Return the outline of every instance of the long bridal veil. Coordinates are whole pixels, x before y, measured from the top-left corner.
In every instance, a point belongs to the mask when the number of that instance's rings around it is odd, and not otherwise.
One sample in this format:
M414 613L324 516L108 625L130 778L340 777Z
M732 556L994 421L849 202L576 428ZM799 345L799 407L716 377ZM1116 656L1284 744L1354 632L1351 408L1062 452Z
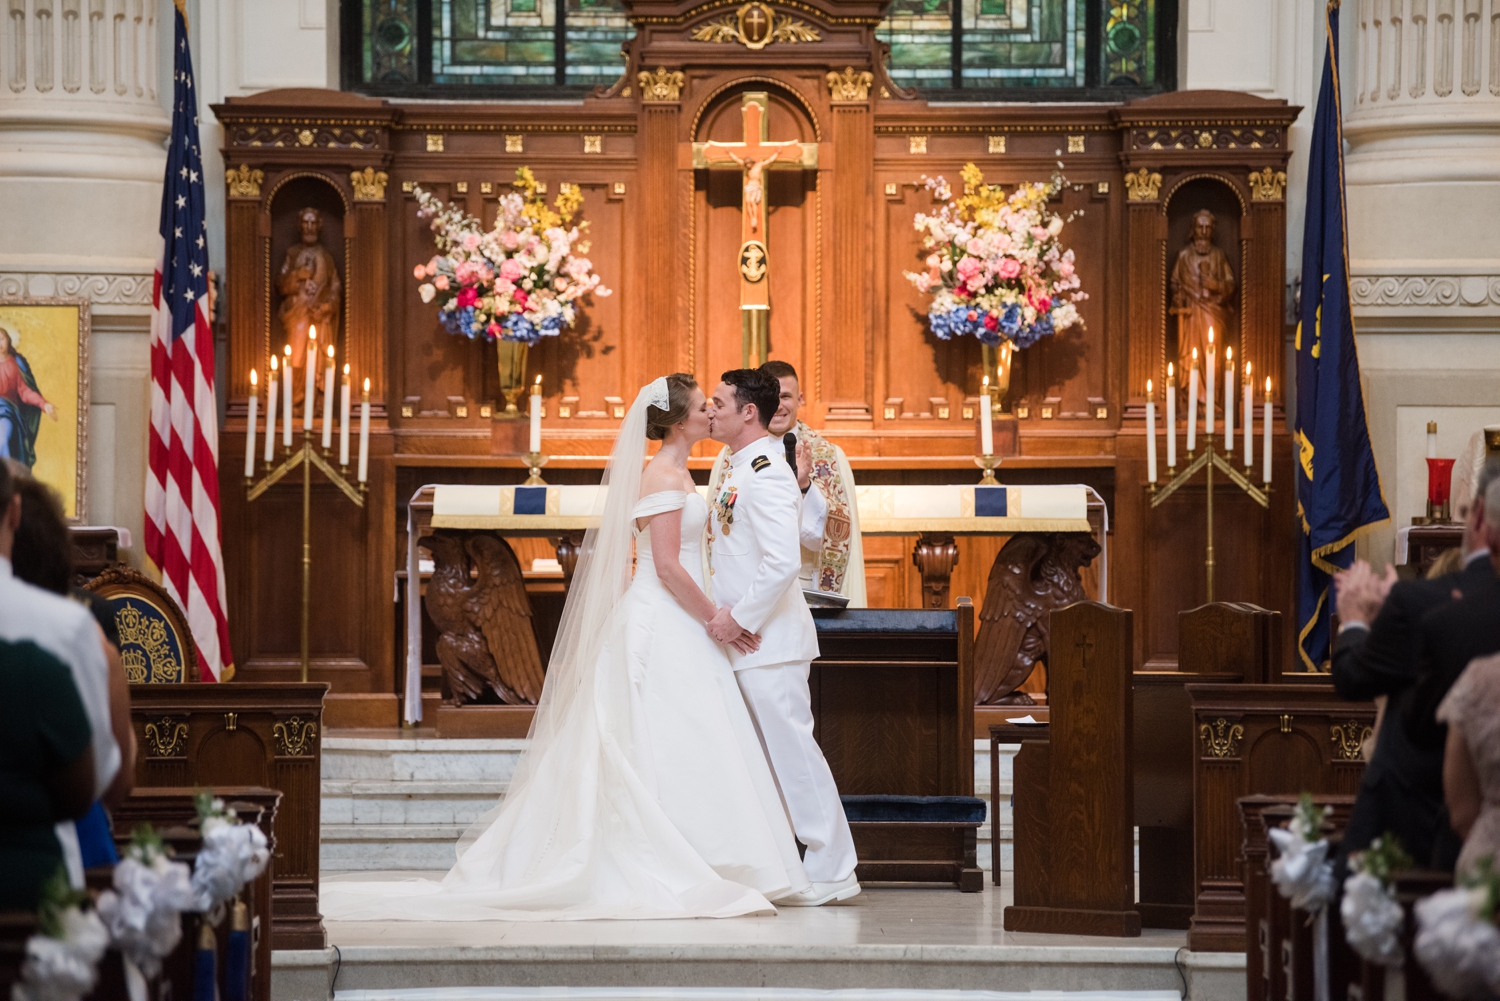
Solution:
M622 423L592 508L597 525L586 532L528 738L502 802L470 826L457 844L457 862L440 883L424 880L322 882L322 911L329 920L450 920L626 918L725 916L771 910L764 897L746 887L720 879L684 839L657 804L648 742L639 731L639 695L626 670L621 606L632 577L632 513L639 495L646 450L646 406L668 407L667 380L659 379L641 390Z

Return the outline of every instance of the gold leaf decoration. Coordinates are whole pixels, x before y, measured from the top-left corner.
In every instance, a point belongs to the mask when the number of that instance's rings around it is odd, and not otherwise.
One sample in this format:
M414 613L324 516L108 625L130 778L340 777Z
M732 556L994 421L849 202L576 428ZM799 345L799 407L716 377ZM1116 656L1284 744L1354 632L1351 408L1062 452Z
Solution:
M383 201L385 197L385 191L388 181L388 176L386 172L376 170L372 167L367 167L362 171L355 171L350 173L350 178L354 194L354 201Z
M1370 725L1351 719L1344 723L1330 725L1331 739L1334 745L1335 759L1345 761L1353 761L1361 759L1364 742L1372 736L1373 730Z
M1133 173L1126 173L1124 178L1127 190L1128 200L1132 202L1153 202L1158 200L1162 177L1160 173L1150 172L1147 168L1143 167Z
M873 84L873 74L868 71L857 71L851 66L845 68L844 72L831 71L826 74L826 80L830 90L831 100L837 102L862 102L868 100L870 88Z
M317 724L310 720L305 721L296 715L273 725L273 735L278 756L300 757L309 755L315 743L317 732Z
M669 71L663 66L659 66L654 73L647 71L638 72L638 80L644 102L674 102L679 100L681 91L685 83L685 75L680 71Z
M264 179L264 172L259 169L252 169L247 164L239 167L226 170L226 182L228 186L228 198L259 198L261 186Z
M1218 758L1230 758L1238 756L1240 743L1244 734L1244 727L1238 723L1230 725L1225 717L1220 717L1211 724L1205 723L1198 727L1205 757Z
M145 742L150 756L163 758L180 757L185 749L188 733L188 725L178 717L164 716L159 720L147 723L144 728Z
M1253 201L1283 201L1287 177L1285 171L1275 171L1269 166L1260 171L1252 171L1248 176Z

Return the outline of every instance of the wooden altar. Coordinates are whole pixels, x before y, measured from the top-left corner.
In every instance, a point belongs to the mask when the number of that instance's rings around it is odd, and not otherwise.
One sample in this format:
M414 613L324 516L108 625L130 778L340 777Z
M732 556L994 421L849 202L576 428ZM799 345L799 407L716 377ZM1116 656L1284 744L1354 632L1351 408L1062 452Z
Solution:
M495 348L445 334L411 275L435 250L413 198L417 184L489 221L519 167L528 166L553 195L563 183L582 190L595 268L615 294L588 303L574 329L531 350L526 379L543 376L548 482L594 483L626 405L653 376L682 369L709 383L742 360L737 248L743 219L736 179L694 165L693 143L740 141L744 94L765 93L768 139L802 144L800 167L766 174L770 354L801 371L807 421L845 449L861 484L974 483L980 348L971 340L938 341L926 328L924 299L902 275L922 262L913 217L935 205L922 176L956 177L966 161L978 164L992 184L1047 179L1061 159L1069 185L1055 198L1076 262L1088 299L1080 304L1084 324L1017 354L996 431L1005 484L1087 483L1112 511L1108 600L1135 613L1133 666L1170 670L1177 660L1176 613L1202 603L1203 493L1189 486L1152 512L1145 485L1144 392L1148 377L1161 389L1177 341L1166 281L1196 212L1207 207L1218 218L1217 241L1239 281L1228 344L1274 380L1279 413L1283 368L1287 131L1300 109L1236 92L1177 92L1122 103L930 105L890 82L874 32L885 5L867 0L806 0L793 6L818 40L753 48L691 37L725 5L625 0L635 29L623 78L576 103L416 102L313 89L272 91L215 105L229 171L224 303L228 372L220 467L231 629L240 678L289 681L297 673L299 552L284 530L300 514L298 490L277 488L249 506L242 473L249 374L282 349L276 270L296 238L299 209L315 207L344 285L337 355L371 380L370 495L364 511L351 514L328 484L312 486L313 636L311 677L331 685L330 709L357 692L394 723L400 661L394 587L408 498L424 483L521 483L526 422L502 419ZM1218 598L1291 611L1294 534L1289 443L1278 419L1270 511L1226 495L1216 545L1223 578ZM865 547L872 603L922 608L923 579L909 561L916 538L878 537ZM951 593L983 602L985 574L1003 539L957 537Z

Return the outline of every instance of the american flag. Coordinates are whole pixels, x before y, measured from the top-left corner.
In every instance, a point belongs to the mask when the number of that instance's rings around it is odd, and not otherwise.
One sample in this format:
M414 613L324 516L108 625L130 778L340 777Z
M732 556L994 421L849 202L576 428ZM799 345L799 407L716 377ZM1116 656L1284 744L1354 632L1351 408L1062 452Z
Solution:
M202 681L226 679L234 674L226 618L226 593L220 539L214 344L208 316L208 274L204 182L196 112L197 104L184 12L178 0L174 21L174 98L172 134L165 176L161 214L162 256L154 275L151 354L152 400L144 534L147 554L161 570L164 585L184 609L198 650Z

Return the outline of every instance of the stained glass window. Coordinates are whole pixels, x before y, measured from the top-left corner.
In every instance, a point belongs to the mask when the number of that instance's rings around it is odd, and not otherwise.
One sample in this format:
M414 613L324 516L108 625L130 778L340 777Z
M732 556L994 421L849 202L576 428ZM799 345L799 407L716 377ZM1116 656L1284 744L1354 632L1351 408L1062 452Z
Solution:
M898 84L930 91L980 90L994 88L1041 88L1091 92L1103 88L1150 90L1173 86L1169 74L1158 59L1158 8L1176 7L1174 0L894 0L876 35L890 46L889 73Z
M992 96L999 89L1029 88L1036 99L1167 89L1175 85L1172 52L1178 0L893 0L876 36L890 46L889 70L896 83L930 92ZM635 34L620 0L344 0L345 85L354 89L393 93L464 88L608 85L618 80L625 67L621 47Z
M635 34L619 0L357 0L357 20L347 9L355 0L346 0L345 31L353 31L362 44L356 60L346 51L346 87L380 92L503 86L588 86L613 84L625 70L621 46Z

